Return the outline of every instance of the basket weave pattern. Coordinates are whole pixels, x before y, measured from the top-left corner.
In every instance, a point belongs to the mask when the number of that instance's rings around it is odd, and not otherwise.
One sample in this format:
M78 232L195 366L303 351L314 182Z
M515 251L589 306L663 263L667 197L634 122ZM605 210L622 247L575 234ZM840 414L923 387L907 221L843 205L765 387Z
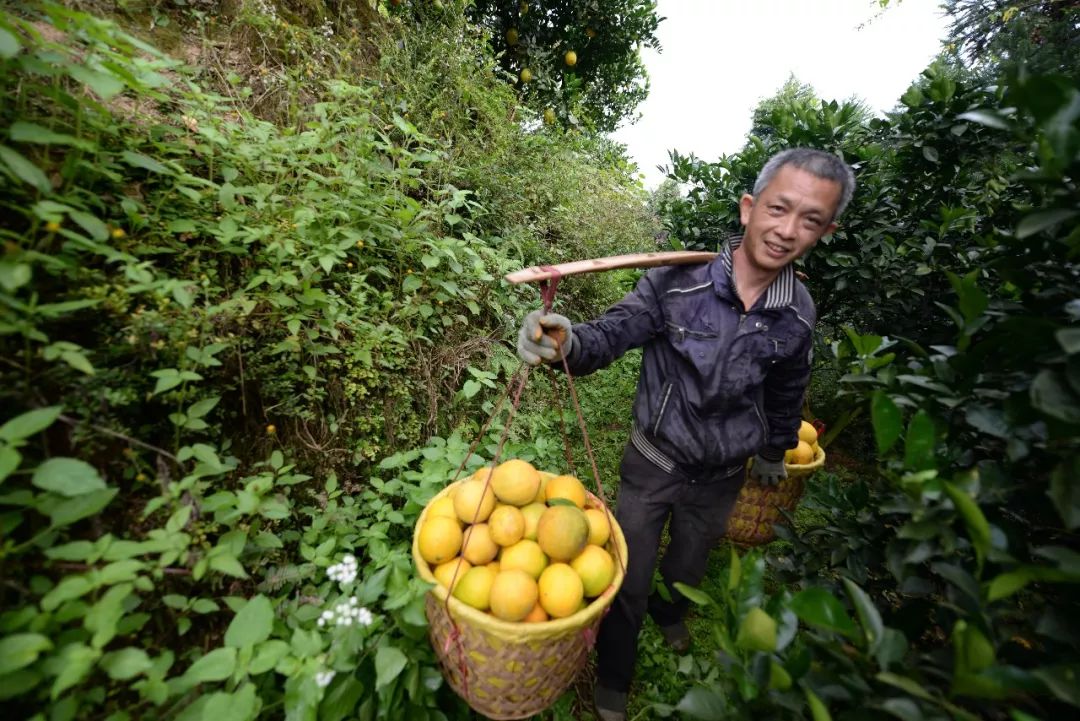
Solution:
M472 608L452 597L448 601L446 588L437 584L424 599L430 639L446 681L474 710L491 719L521 719L530 717L549 707L568 688L587 660L601 620L622 582L627 555L626 542L612 513L609 517L612 528L609 550L616 559L616 575L610 587L583 609L566 618L539 623L509 623ZM436 583L429 566L418 553L418 533L414 531L413 558L420 576L429 582ZM586 506L603 510L603 504L589 492ZM452 493L455 483L442 491L436 498ZM426 518L426 509L416 525L417 532Z
M805 490L805 479L825 464L825 451L819 448L814 460L808 464L784 464L788 477L775 487L762 485L748 478L742 488L731 513L726 531L726 537L733 543L743 546L756 546L771 542L775 537L774 524L780 520L780 509L793 513Z

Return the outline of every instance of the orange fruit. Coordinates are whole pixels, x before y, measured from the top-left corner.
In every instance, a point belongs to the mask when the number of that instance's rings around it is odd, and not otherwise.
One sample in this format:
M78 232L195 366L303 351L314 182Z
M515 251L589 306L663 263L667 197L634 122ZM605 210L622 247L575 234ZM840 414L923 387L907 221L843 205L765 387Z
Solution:
M471 479L461 483L454 495L453 501L455 511L459 519L466 523L481 523L487 520L494 509L496 501L495 495L489 486L483 480Z
M489 601L492 614L503 620L515 622L523 620L532 610L538 600L538 584L528 573L518 569L501 571L496 577L491 588Z
M498 505L492 513L487 522L490 528L491 538L500 546L510 546L521 540L525 530L525 519L521 511L517 507L509 505Z
M456 520L441 516L430 518L425 517L425 521L420 530L418 541L418 549L422 558L430 564L439 564L449 560L456 556L461 549L463 540L462 530Z
M589 534L588 543L599 546L604 546L610 538L611 528L610 522L607 513L603 510L590 508L585 510L585 514L589 527Z
M569 561L577 556L588 543L589 526L584 512L578 508L566 505L548 507L540 518L537 528L537 541L541 549L554 561Z
M589 544L570 564L573 569L581 577L585 596L594 597L599 595L610 586L615 576L615 562L609 553L600 546Z
M461 548L461 555L475 566L487 564L494 560L499 550L498 545L492 540L488 524L476 524L468 527L464 532Z
M576 477L569 475L562 475L550 479L545 486L545 495L548 502L555 498L564 498L571 501L580 509L585 508L586 494L583 484Z
M526 461L518 459L512 459L505 462L496 467L491 477L491 487L495 494L496 498L504 503L516 506L524 506L531 502L535 497L540 485L540 476L536 469Z
M511 546L506 547L501 551L499 559L501 570L508 570L515 569L525 571L536 580L548 564L548 559L536 541L524 539Z
M578 610L583 600L584 589L580 576L566 563L555 563L547 567L538 580L539 601L545 612L554 618L562 618L573 614Z

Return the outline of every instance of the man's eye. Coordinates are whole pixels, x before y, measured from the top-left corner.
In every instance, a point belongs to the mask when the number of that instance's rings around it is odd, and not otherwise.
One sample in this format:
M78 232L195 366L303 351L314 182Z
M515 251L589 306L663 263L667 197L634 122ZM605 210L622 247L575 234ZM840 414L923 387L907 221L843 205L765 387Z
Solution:
M783 207L778 205L769 205L768 210L772 213L777 214L783 212Z

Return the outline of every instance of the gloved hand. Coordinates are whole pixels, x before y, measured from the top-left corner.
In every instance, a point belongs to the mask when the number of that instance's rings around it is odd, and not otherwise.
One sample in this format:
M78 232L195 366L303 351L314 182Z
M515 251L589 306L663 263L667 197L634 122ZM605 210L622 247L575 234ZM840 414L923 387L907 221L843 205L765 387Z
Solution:
M551 313L546 314L541 310L535 310L527 315L519 332L517 348L519 357L530 365L538 365L542 362L554 362L562 359L572 349L573 337L570 321L562 315Z
M785 468L783 459L775 461L767 459L758 454L753 459L749 472L750 477L765 486L778 486L782 480L787 478L787 473Z

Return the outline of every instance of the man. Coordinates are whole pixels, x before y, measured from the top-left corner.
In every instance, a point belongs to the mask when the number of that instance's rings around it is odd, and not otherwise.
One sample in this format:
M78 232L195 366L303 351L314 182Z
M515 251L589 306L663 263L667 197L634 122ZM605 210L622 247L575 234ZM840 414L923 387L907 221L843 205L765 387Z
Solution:
M566 317L534 311L527 316L518 339L518 354L529 364L566 360L572 374L584 375L605 367L631 348L644 348L633 411L634 425L621 463L616 515L628 542L628 568L622 587L600 629L597 642L598 664L594 701L603 721L623 720L637 652L637 638L646 610L655 619L668 643L681 653L689 649L689 634L683 619L688 601L671 586L675 581L697 586L703 578L709 551L721 537L743 481L747 459L754 458L749 475L758 482L776 484L784 477L783 451L796 445L802 400L809 379L815 309L807 290L797 278L792 264L832 230L854 191L854 173L836 155L798 147L775 155L762 169L751 194L743 195L738 206L745 235L727 242L720 255L708 264L657 268L646 273L632 292L595 320L572 326ZM659 567L671 600L649 592L663 527L668 520L670 541Z

